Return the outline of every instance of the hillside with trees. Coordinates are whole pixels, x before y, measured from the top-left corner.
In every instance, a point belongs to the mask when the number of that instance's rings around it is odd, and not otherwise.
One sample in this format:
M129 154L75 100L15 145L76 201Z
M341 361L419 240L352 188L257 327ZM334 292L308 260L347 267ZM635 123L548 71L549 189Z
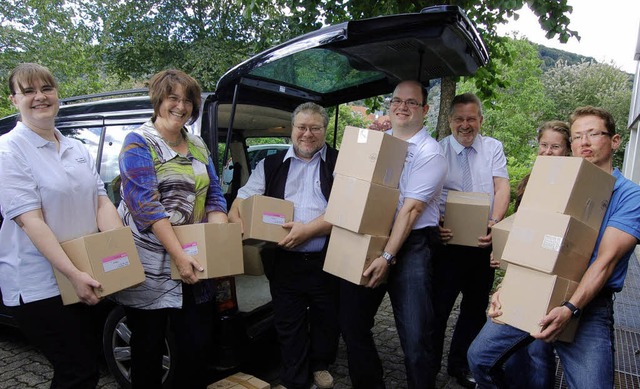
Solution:
M534 44L537 48L539 55L543 62L542 70L546 71L555 67L557 63L561 62L570 65L576 65L585 62L591 62L596 63L595 58L582 55L544 46L539 44Z

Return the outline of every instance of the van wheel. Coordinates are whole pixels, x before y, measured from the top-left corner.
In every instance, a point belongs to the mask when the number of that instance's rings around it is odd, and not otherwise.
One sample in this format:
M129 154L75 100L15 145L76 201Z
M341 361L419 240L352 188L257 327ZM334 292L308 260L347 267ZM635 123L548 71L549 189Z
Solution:
M104 356L109 370L121 388L130 389L131 385L130 377L131 369L130 365L131 361L131 350L130 345L131 331L127 325L127 320L124 309L120 306L116 306L109 314L105 322L102 339ZM165 351L163 355L163 388L170 388L170 383L173 375L173 371L171 363L171 356L175 347L175 343L170 334L165 340Z

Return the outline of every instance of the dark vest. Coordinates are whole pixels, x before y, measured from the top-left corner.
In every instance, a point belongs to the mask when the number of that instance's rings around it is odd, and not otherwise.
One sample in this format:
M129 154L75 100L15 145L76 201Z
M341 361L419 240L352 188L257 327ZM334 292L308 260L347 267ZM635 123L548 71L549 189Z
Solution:
M265 185L265 195L267 196L284 199L285 188L291 159L283 160L287 150L283 150L275 154L268 156L264 159ZM320 181L322 193L328 202L333 182L333 174L338 154L337 150L327 146L326 157L326 161L321 159L320 164Z

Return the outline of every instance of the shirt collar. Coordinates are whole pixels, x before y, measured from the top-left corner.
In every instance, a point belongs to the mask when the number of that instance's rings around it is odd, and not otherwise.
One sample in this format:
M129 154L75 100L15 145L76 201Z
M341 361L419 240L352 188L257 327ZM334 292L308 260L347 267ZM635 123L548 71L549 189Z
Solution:
M43 138L24 124L22 121L18 121L14 130L18 131L24 135L28 139L30 143L34 144L38 148L44 147L52 143L52 142ZM56 136L60 143L60 149L71 148L73 147L73 143L72 143L56 128L54 128L54 132Z
M141 126L140 129L147 133L155 139L160 146L163 154L169 156L164 160L169 160L177 156L179 154L171 148L162 137L157 130L151 120L149 120ZM184 127L180 130L187 144L189 148L189 140L188 133ZM190 150L188 150L187 154L190 154Z
M325 142L322 148L314 154L309 162L313 161L316 158L320 158L324 161L326 161L326 154L327 146L326 142ZM293 145L289 147L289 148L285 154L283 161L285 161L290 158L291 158L303 161L304 160L295 155L295 151L294 150Z
M453 135L450 135L450 143L456 154L460 154L465 148L465 146L461 145L455 138ZM480 144L481 140L481 134L477 134L470 148L476 151L478 150L478 145Z
M415 133L412 137L406 140L406 142L414 144L418 144L422 142L422 140L428 136L430 136L426 128L427 127L423 127ZM385 131L386 134L394 136L393 135L393 129L390 129Z

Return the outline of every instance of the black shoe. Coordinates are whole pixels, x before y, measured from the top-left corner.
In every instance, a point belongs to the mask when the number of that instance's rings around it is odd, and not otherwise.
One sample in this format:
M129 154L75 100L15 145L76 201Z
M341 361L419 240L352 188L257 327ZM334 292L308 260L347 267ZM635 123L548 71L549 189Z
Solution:
M449 373L449 375L455 378L458 384L466 388L470 388L471 389L476 387L476 382L469 370L462 370L454 373Z

